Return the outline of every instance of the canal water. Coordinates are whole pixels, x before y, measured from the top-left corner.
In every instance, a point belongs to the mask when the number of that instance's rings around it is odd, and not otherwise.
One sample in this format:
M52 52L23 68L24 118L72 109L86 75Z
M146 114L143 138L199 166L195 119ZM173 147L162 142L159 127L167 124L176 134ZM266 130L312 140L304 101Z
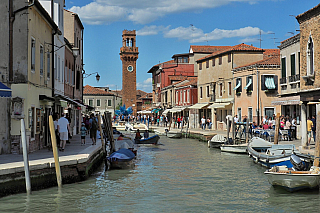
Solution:
M222 153L217 149L208 149L206 143L191 139L169 139L161 136L160 142L164 145L154 146L141 146L138 150L138 155L135 168L131 170L120 170L106 171L103 165L88 181L66 185L59 191L56 187L39 191L34 191L31 195L21 194L0 198L0 212L116 212L254 212L319 212L320 206L320 195L318 190L290 193L278 188L273 188L268 182L263 173L266 169L256 164L246 155Z

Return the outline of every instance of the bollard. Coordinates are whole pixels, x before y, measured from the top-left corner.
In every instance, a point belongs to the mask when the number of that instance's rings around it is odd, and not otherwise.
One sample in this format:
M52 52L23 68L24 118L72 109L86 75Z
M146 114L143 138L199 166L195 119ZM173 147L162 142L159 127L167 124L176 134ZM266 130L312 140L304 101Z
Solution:
M23 149L23 153L24 167L25 172L26 188L27 194L30 194L31 192L31 183L30 179L29 162L28 157L27 144L26 139L25 126L24 119L21 119L21 136Z

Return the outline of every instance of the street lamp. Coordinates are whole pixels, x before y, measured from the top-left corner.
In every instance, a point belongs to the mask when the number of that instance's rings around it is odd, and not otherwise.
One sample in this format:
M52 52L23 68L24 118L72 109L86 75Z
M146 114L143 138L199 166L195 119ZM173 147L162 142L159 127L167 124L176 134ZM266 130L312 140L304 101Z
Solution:
M98 72L91 73L89 74L85 73L85 70L83 70L83 74L82 72L83 76L83 78L86 78L94 74L96 74L96 76L95 76L98 83L100 79L100 74L99 76Z

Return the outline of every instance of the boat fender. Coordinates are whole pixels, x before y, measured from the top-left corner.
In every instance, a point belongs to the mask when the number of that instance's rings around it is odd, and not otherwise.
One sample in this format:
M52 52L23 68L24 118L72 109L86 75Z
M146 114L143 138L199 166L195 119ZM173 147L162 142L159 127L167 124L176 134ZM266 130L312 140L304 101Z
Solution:
M252 158L252 156L249 152L248 157L251 158Z
M208 141L208 148L210 148L210 141Z
M254 161L256 163L260 162L259 161L259 157L256 157Z

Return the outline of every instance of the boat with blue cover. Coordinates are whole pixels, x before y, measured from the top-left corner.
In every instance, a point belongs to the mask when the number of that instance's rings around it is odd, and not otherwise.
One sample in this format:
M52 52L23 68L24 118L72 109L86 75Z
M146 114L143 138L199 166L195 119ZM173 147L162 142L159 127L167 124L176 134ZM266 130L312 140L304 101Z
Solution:
M133 159L135 158L135 154L129 149L122 148L117 151L113 152L110 156L106 158L106 162L110 169L125 169L132 168L134 165Z
M253 137L247 147L247 151L250 158L251 157L255 163L261 164L263 166L268 168L272 168L274 166L287 166L287 168L292 168L293 165L290 161L290 157L292 153L295 153L297 157L298 157L304 162L309 165L312 160L312 156L303 154L296 150L295 145L291 144L274 144L267 141L261 138L257 137Z

